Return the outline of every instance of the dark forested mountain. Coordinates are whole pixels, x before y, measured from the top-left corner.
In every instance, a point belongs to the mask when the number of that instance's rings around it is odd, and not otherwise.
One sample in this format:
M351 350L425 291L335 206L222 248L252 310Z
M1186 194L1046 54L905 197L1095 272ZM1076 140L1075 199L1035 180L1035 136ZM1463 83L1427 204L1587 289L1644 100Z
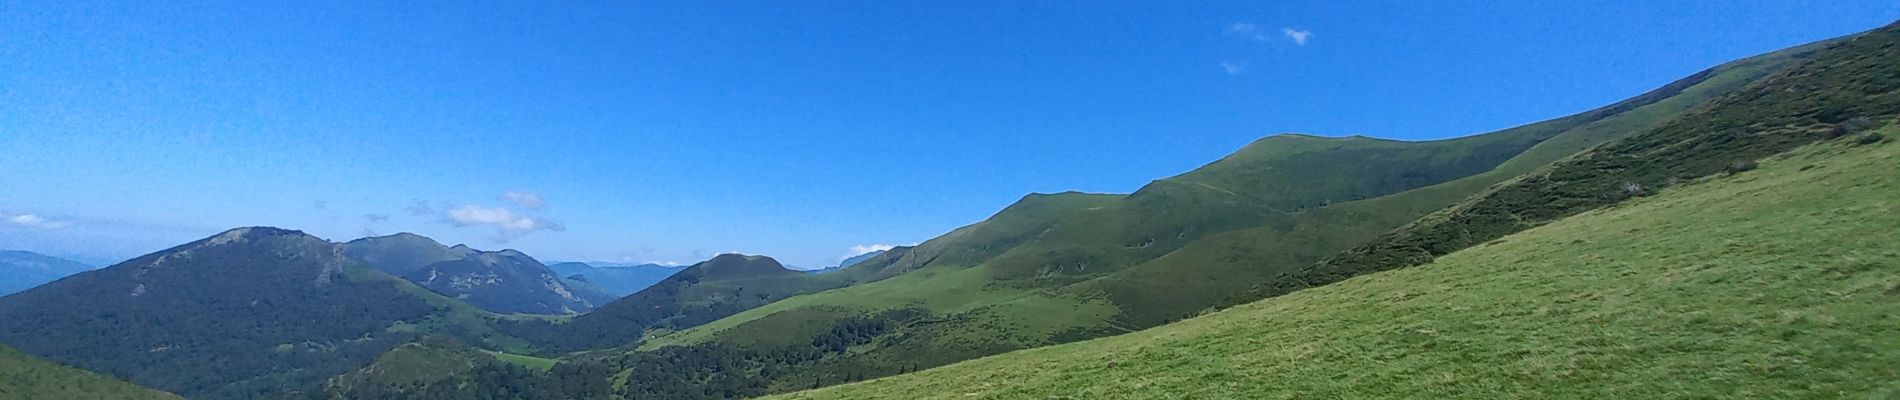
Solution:
M345 254L367 265L397 276L406 276L434 263L461 259L473 255L477 252L464 245L449 247L425 236L405 232L386 236L361 238L343 244Z
M458 298L483 309L501 313L562 314L582 312L592 309L598 301L610 301L613 296L595 294L593 290L585 288L573 288L558 274L530 256L514 250L487 252L475 250L463 245L445 246L430 238L409 233L400 233L393 235L360 239L343 244L345 253L367 265L403 278L443 295Z
M636 342L650 329L680 329L695 326L787 297L846 285L850 281L837 279L810 279L815 276L788 269L770 257L724 254L686 268L656 284L562 324L553 325L540 321L528 321L504 327L522 336L535 338L537 343L551 350L564 351L620 346Z
M502 313L567 314L590 310L595 306L585 297L570 290L555 273L531 257L513 249L491 252L478 252L460 259L437 262L408 274L403 277L438 293L461 299L486 310Z
M441 330L487 346L503 346L508 339L489 330L480 311L344 257L342 246L296 231L259 227L230 230L218 235L61 280L0 299L0 341L31 354L195 398L214 399L248 399L266 397L287 389L307 387L366 362L419 331Z
M77 273L93 269L91 266L78 262L25 251L0 251L0 296L21 291Z
M0 399L45 399L156 400L179 399L177 396L103 376L90 372L41 360L5 346L0 346Z
M560 262L547 266L564 278L571 278L577 275L584 277L584 281L593 285L602 293L611 297L610 301L633 293L657 283L674 274L683 270L688 266L669 266L657 264L639 264L635 265L611 263Z

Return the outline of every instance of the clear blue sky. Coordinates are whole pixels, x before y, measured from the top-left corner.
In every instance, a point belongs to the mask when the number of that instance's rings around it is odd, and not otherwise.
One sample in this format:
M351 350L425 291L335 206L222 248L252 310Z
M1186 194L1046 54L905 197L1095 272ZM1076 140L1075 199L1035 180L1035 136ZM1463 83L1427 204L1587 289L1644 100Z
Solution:
M723 250L771 255L804 267L834 263L855 245L914 243L986 217L1028 192L1123 192L1209 162L1259 137L1281 132L1430 139L1474 134L1573 113L1620 100L1724 61L1872 28L1900 19L1900 1L1616 1L1436 2L1024 2L903 2L871 1L562 1L324 4L0 1L0 219L0 246L105 262L128 258L239 226L266 225L300 229L337 241L406 230L482 248L518 248L545 259L693 262Z

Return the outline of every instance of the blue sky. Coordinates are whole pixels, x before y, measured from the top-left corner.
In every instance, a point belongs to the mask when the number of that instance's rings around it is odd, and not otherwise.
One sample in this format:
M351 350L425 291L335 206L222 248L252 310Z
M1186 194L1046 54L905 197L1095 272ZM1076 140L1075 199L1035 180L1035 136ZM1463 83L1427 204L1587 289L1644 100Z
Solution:
M1900 1L1594 1L1572 2L966 2L816 1L730 2L393 2L374 4L0 2L0 248L33 250L105 264L241 226L266 225L304 230L336 241L406 230L481 248L519 248L543 259L692 262L726 250L771 255L804 267L834 263L857 246L915 243L983 218L1030 192L1124 192L1211 161L1256 138L1281 132L1430 139L1474 134L1555 117L1618 101L1721 62L1879 26L1900 18Z

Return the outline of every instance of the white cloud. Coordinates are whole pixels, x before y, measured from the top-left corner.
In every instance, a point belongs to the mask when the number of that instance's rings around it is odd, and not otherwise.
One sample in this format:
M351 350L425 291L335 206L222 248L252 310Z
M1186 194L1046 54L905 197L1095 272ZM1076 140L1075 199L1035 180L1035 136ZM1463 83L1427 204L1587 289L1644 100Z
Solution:
M1298 30L1291 28L1283 28L1282 32L1284 36L1290 39L1297 45L1304 46L1313 34L1311 31L1303 30Z
M1237 22L1229 25L1223 31L1224 34L1256 41L1265 41L1270 40L1270 36L1266 33L1262 32L1259 27L1253 24Z
M529 210L538 210L544 207L546 203L544 199L536 193L527 191L506 191L500 197L501 200Z
M1247 68L1247 64L1243 62L1221 62L1220 65L1227 74L1232 75L1237 75L1243 72Z
M501 236L500 240L504 241L526 235L538 230L557 231L564 231L565 227L560 222L540 217L521 214L503 207L488 207L472 204L468 204L445 211L445 217L448 222L458 227L481 226L493 226Z
M839 259L842 260L861 255L879 251L887 251L897 247L889 244L868 244L866 245L855 245L851 247L850 252Z
M73 225L72 221L46 218L35 214L11 214L4 212L0 212L0 219L3 219L8 224L22 227L52 229L61 229L70 227Z

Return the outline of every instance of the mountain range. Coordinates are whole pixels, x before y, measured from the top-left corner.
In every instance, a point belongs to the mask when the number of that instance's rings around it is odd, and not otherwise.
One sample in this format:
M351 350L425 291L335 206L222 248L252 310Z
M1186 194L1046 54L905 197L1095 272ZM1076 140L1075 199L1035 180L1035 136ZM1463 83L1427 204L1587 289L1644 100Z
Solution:
M408 233L358 239L344 244L343 249L346 255L392 275L401 277L438 293L463 300L482 309L499 313L550 314L570 314L591 310L597 302L605 302L617 297L603 293L592 287L570 288L570 281L533 258L516 250L479 251L464 245L446 246L424 236Z
M18 292L68 276L93 269L92 266L78 262L26 251L0 251L0 296Z
M670 266L650 263L644 264L626 264L602 262L559 262L547 266L552 270L570 282L570 287L576 284L593 286L595 291L609 297L600 304L631 294L661 281L668 277L685 269L687 266Z
M1027 195L987 218L918 244L869 255L823 274L798 271L759 255L722 254L640 286L593 265L546 265L516 250L480 251L407 233L335 243L289 229L245 227L0 297L0 340L25 354L193 398L746 398L998 398L1535 397L1832 397L1893 392L1890 360L1900 349L1886 334L1897 305L1893 218L1900 108L1900 23L1876 30L1729 62L1608 106L1546 121L1453 139L1421 142L1289 134L1264 137L1226 157L1122 195L1072 192Z

